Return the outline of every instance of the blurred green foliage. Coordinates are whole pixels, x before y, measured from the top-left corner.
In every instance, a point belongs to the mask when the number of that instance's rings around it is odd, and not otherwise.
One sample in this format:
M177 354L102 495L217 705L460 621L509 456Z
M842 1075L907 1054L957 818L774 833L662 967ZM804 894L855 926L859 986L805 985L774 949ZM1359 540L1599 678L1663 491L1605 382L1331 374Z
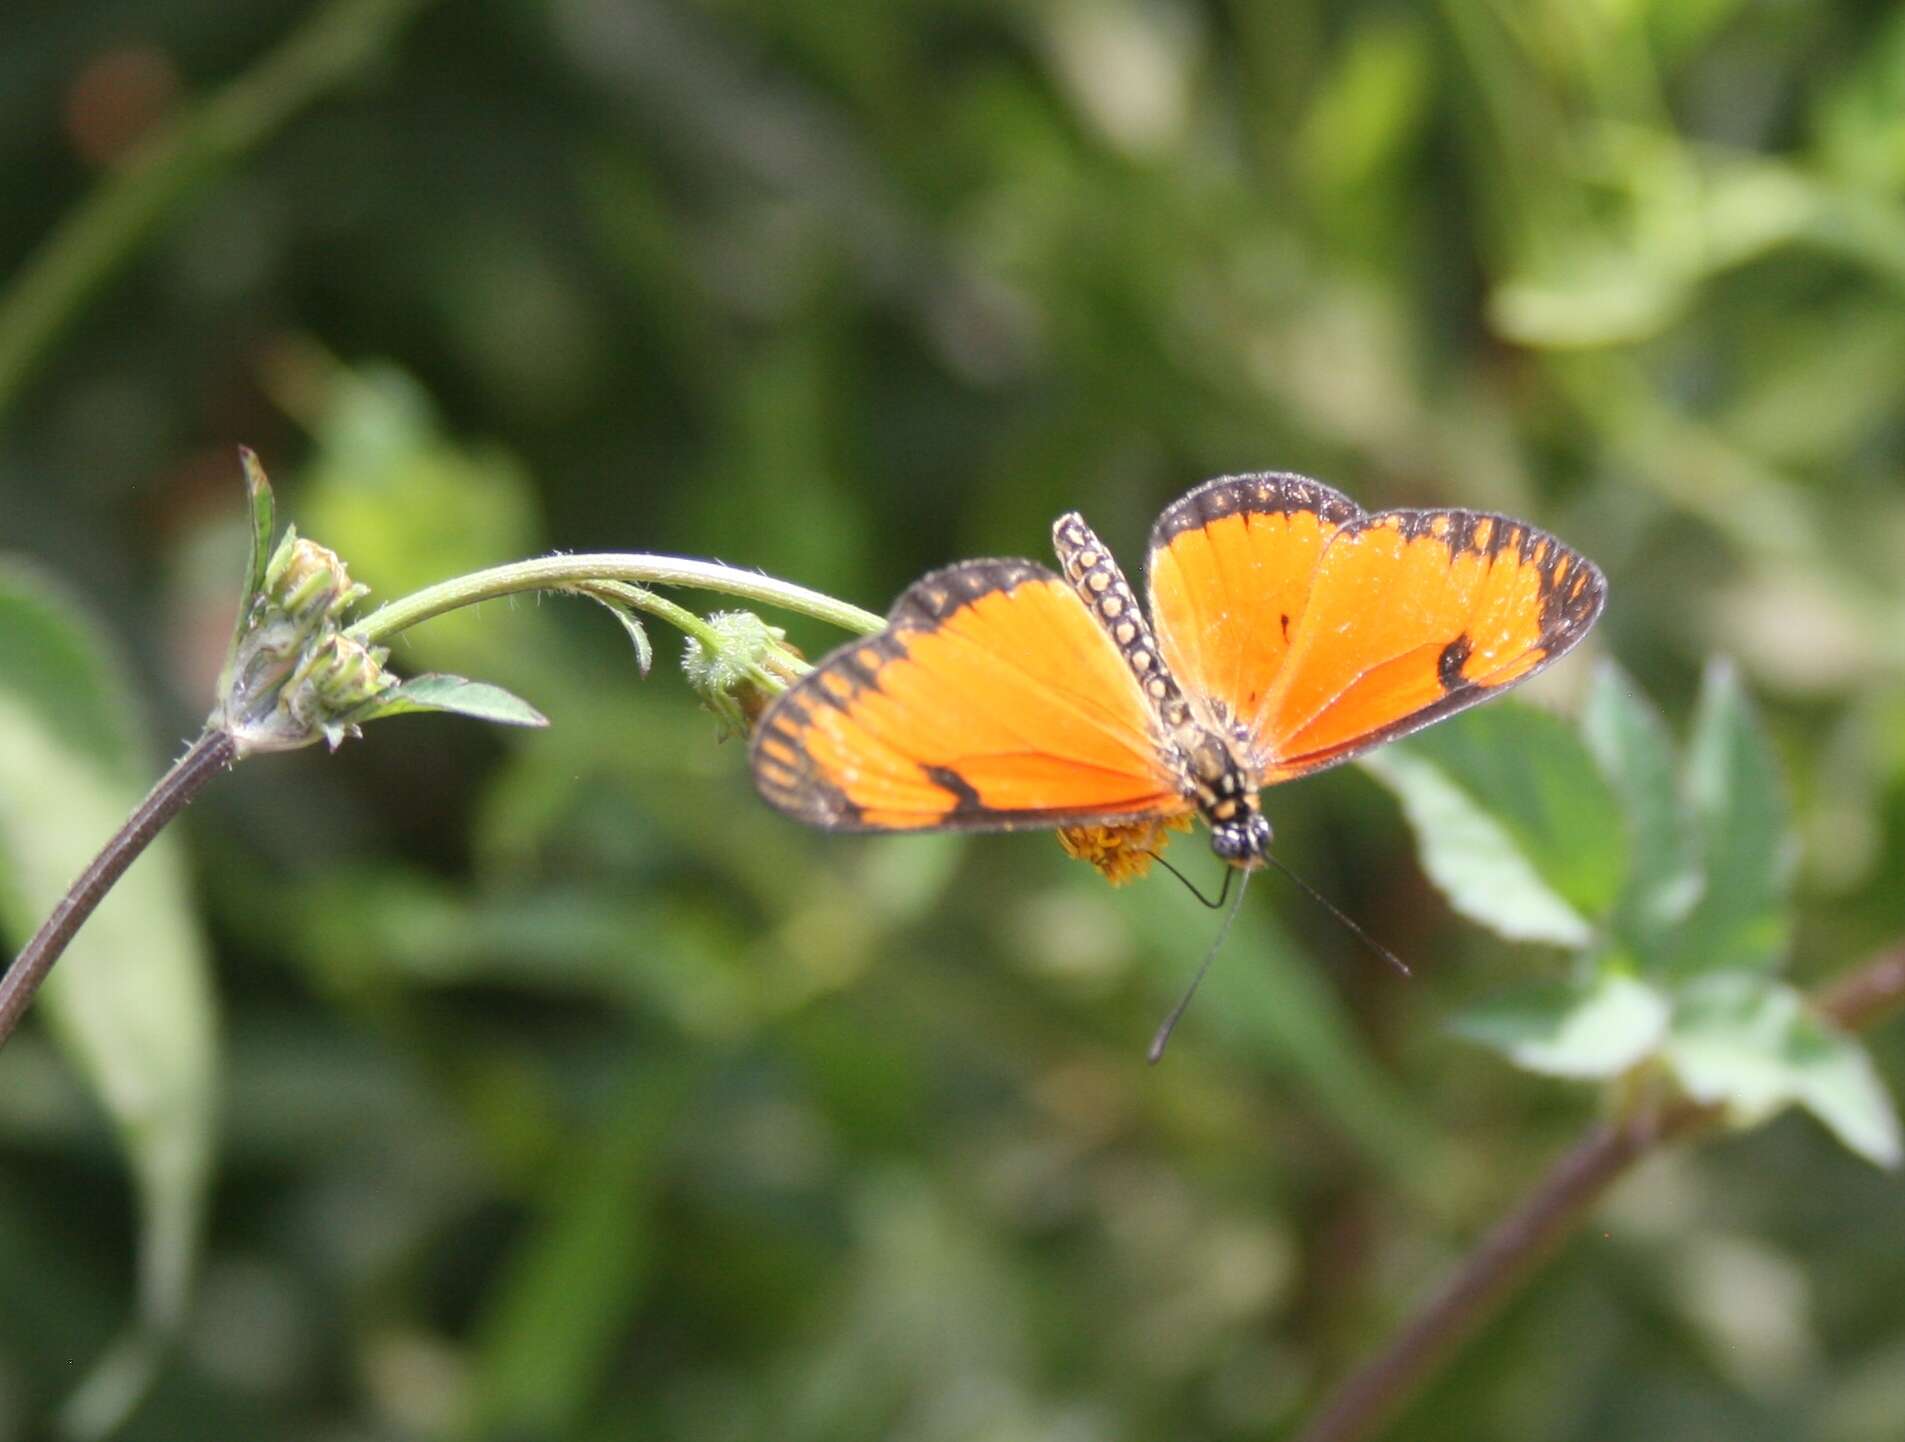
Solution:
M1854 1150L1889 1168L1900 1161L1899 1120L1861 1045L1811 1014L1793 988L1777 979L1791 927L1790 840L1780 779L1765 738L1730 666L1709 669L1683 777L1657 717L1612 665L1601 669L1585 708L1586 744L1552 718L1509 701L1459 718L1422 737L1366 758L1363 765L1397 791L1417 831L1425 869L1460 911L1508 936L1579 947L1572 977L1521 984L1458 1017L1457 1028L1538 1073L1622 1082L1631 1099L1664 1072L1682 1095L1721 1106L1736 1123L1753 1124L1795 1101L1811 1110Z
M194 1303L131 1437L1228 1438L1280 1435L1595 1112L1590 1097L1452 1035L1456 1017L1559 1072L1607 1070L1603 1040L1641 1037L1716 948L1807 988L1905 931L1905 306L1905 17L1856 0L1396 5L1143 0L850 4L597 0L405 6L29 3L0 17L0 337L17 347L0 405L0 543L84 596L125 658L116 717L67 697L56 740L171 755L208 709L246 541L234 446L259 449L299 530L339 550L379 597L549 548L674 550L762 568L878 609L919 571L965 555L1040 552L1051 516L1077 505L1132 565L1155 511L1204 476L1268 466L1314 472L1373 506L1460 503L1527 515L1603 564L1613 599L1594 640L1634 681L1575 658L1531 686L1586 727L1489 708L1396 756L1477 815L1544 898L1513 944L1439 899L1395 801L1354 768L1272 794L1282 855L1415 967L1403 983L1293 893L1262 885L1163 1067L1140 1059L1209 922L1166 877L1115 894L1043 837L822 839L767 814L662 654L648 681L595 606L496 602L411 632L391 664L481 677L526 697L555 724L521 736L436 716L395 719L343 750L251 761L187 815L188 904L210 938L222 1042L214 1176ZM1905 1409L1905 1272L1897 1181L1786 1119L1644 1168L1585 1236L1399 1425L1407 1438L1891 1442ZM87 1078L29 1033L0 1053L0 1438L34 1436L136 1312L141 1195ZM1672 1065L1735 1100L1818 1095L1740 1060L1822 1048L1773 985L1703 994ZM160 186L151 147L236 99L244 126ZM105 206L87 266L61 257L62 220L117 183L154 208ZM51 246L74 291L59 313L19 309ZM316 69L260 63L308 26L331 38ZM1631 959L1571 956L1567 918L1618 937ZM1528 999L1560 996L1569 1026L1531 1038ZM1643 958L1699 935L1658 988ZM1879 1035L1878 1072L1900 1077L1905 1046ZM1732 657L1738 682L1701 684L1711 654ZM837 638L790 620L810 655Z

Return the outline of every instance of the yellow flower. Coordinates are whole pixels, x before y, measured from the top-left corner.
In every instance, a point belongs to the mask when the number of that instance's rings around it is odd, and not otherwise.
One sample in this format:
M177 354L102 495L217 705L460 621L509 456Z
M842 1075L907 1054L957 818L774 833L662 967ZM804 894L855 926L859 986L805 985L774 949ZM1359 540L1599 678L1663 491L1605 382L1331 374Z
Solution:
M1149 818L1107 825L1091 825L1062 828L1058 833L1059 842L1068 854L1096 866L1112 885L1120 885L1146 874L1156 853L1162 850L1171 831L1187 831L1192 826L1189 814L1162 818Z

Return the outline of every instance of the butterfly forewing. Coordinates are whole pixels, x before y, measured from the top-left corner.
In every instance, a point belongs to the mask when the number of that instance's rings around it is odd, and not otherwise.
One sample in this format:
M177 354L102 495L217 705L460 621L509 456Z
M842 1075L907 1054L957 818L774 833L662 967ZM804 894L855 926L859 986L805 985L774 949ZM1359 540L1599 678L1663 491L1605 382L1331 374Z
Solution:
M1291 637L1284 663L1256 715L1252 737L1268 783L1338 762L1464 708L1533 673L1570 649L1589 630L1606 597L1599 569L1551 536L1513 519L1465 510L1381 512L1350 521L1328 542L1317 565L1307 605Z
M1148 559L1150 606L1161 653L1183 690L1249 731L1277 675L1308 600L1316 567L1326 543L1339 527L1362 513L1348 497L1303 476L1268 473L1221 478L1196 488L1166 509L1153 528Z
M1188 810L1159 751L1152 710L1109 637L1061 577L1029 561L974 561L933 573L914 585L894 604L885 633L834 652L763 715L750 748L756 785L771 805L803 820L837 829L882 829L1055 827Z

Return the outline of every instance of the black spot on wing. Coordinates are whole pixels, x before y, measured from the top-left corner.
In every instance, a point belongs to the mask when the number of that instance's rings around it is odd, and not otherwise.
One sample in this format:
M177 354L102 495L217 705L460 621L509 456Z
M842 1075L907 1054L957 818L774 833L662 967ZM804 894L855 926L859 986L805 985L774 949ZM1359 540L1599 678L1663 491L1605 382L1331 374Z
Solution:
M757 791L773 808L805 822L832 829L861 829L863 810L822 775L804 745L816 711L825 707L849 713L861 693L878 690L882 669L907 655L906 634L936 627L957 611L993 593L1010 590L1029 581L1058 581L1053 571L1028 560L1000 559L967 561L926 575L906 590L890 609L887 630L836 648L768 708L760 718L750 744L750 765ZM954 816L942 824L972 824L963 818L982 811L976 794L953 772L934 767L931 780L960 799ZM770 737L785 749L779 757L766 748ZM989 825L1009 824L1015 818L995 816Z
M924 765L921 769L931 783L955 797L954 815L971 814L985 810L978 793L957 770L935 765Z
M1488 512L1431 509L1389 511L1369 514L1344 527L1345 536L1369 529L1393 528L1407 541L1430 535L1448 545L1453 553L1470 549L1493 558L1511 552L1520 563L1532 565L1538 570L1542 615L1542 643L1548 660L1556 659L1586 634L1600 614L1606 599L1605 578L1592 562L1550 534L1513 517Z
M1438 680L1445 692L1451 692L1466 683L1461 669L1468 660L1472 647L1470 637L1464 632L1444 647L1438 657L1437 666Z
M1390 529L1411 540L1429 534L1456 549L1471 549L1494 558L1511 551L1519 562L1537 567L1543 628L1532 650L1538 659L1505 684L1513 686L1540 672L1569 651L1589 631L1606 601L1605 578L1594 564L1550 535L1514 518L1491 513L1450 510L1401 510L1369 514L1345 526L1331 544L1367 530ZM1502 686L1468 679L1460 673L1470 656L1471 640L1465 633L1444 647L1438 658L1438 676L1445 693L1427 706L1369 734L1327 752L1279 758L1279 762L1304 770L1322 769L1409 734L1498 693Z

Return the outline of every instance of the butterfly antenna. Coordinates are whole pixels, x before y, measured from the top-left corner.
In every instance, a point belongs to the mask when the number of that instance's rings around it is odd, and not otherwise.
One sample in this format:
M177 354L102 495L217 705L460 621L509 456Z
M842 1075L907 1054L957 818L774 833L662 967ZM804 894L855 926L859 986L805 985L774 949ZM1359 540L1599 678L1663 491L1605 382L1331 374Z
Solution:
M1246 871L1237 886L1235 898L1225 913L1218 932L1201 962L1190 984L1179 1001L1162 1023L1155 1034L1147 1053L1148 1062L1154 1065L1160 1060L1176 1026L1188 1007L1216 955L1221 948L1241 907L1250 875ZM1226 876L1226 889L1231 880Z
M1213 899L1208 897L1180 870L1156 851L1147 851L1146 854L1172 874L1203 906L1214 910L1223 907L1236 868L1226 866L1224 880L1217 897Z
M1327 911L1374 953L1406 977L1413 975L1410 967L1391 951L1373 938L1358 924L1300 876L1274 856L1266 854L1263 859L1278 870Z

